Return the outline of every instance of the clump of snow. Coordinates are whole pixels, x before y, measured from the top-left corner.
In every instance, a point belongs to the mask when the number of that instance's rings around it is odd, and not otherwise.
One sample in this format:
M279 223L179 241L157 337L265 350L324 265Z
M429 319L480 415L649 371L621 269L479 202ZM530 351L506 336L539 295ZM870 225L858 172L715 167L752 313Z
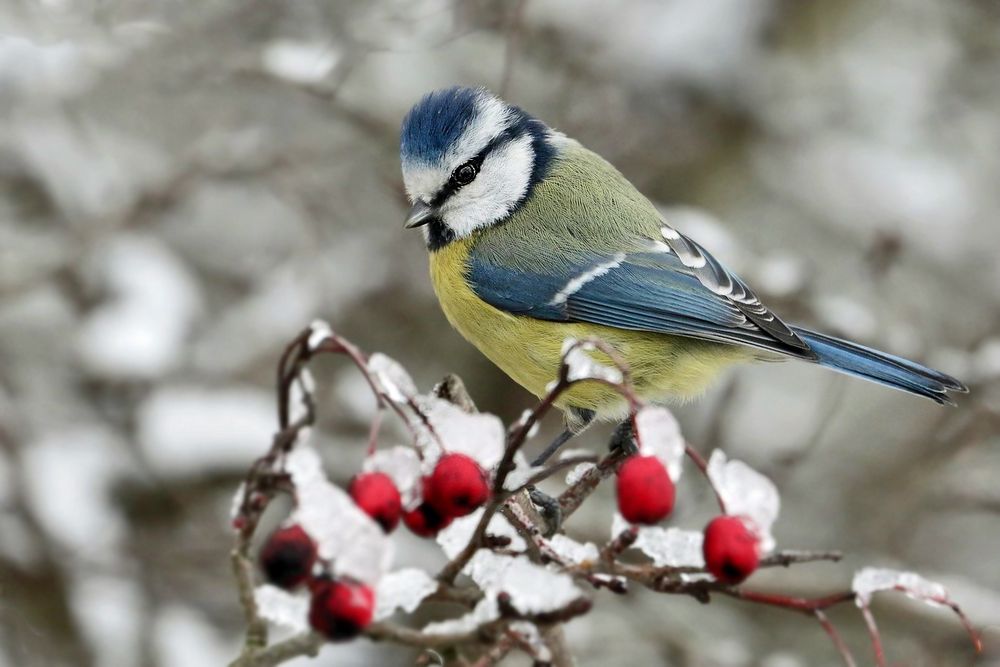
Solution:
M485 593L494 595L503 592L509 594L514 607L523 613L532 613L554 610L581 596L571 577L532 563L524 557L497 554L487 549L479 549L463 570ZM448 558L456 557L468 543L485 510L481 508L468 516L458 519L438 534L437 540ZM489 534L509 537L511 541L510 548L516 550L525 549L525 543L516 530L504 516L497 514L491 519L488 529Z
M289 592L268 583L257 587L254 592L255 603L260 617L274 624L299 633L309 629L308 620L309 600L306 596Z
M915 573L882 568L867 567L856 573L852 582L852 589L857 597L858 606L868 606L874 593L889 590L895 590L900 591L913 598L927 603L942 605L950 602L947 590L943 585L928 580Z
M526 557L496 556L494 567L480 577L484 587L494 591L507 593L514 608L523 614L541 613L558 609L581 597L582 593L569 575L552 571L545 567L531 562Z
M639 549L650 558L656 567L704 567L705 564L702 551L703 533L696 531L684 530L672 527L666 528L642 526L638 528L638 536L633 546ZM612 540L632 526L621 515L616 512L613 519L611 533Z
M456 557L469 542L482 516L484 509L480 508L467 516L458 518L437 534L436 540L449 559ZM497 513L491 519L487 530L489 534L511 538L510 548L517 550L524 549L526 545L523 539L511 523L501 514Z
M401 364L386 355L376 352L368 360L368 370L375 378L383 394L390 400L396 403L405 403L417 393L416 385Z
M244 470L249 462L267 450L276 426L274 399L268 392L255 388L234 387L219 389L195 386L169 386L157 390L143 403L138 412L138 440L146 460L157 473L166 476L204 475L207 470Z
M495 595L486 595L476 606L472 611L458 618L449 620L429 623L422 630L423 634L434 635L447 635L471 631L483 624L499 619L500 614Z
M316 543L319 557L331 562L334 575L345 575L373 585L388 570L393 555L391 542L379 525L357 506L346 492L329 482L323 472L321 461L316 451L304 443L298 445L286 458L286 468L294 484L297 505L291 521L301 525Z
M382 620L390 616L398 609L408 613L413 612L427 596L435 592L438 587L437 582L424 571L416 568L405 568L386 575L379 580L375 590L375 596L376 606L374 616L375 620Z
M540 428L540 421L536 420L531 427L526 435L526 439L530 439L536 436ZM521 414L515 425L522 425L526 423L533 411L529 409L525 409Z
M600 556L597 546L590 542L580 543L562 534L557 534L548 539L548 545L557 556L564 562L577 565L582 565L596 562Z
M408 447L396 446L391 448L379 450L364 460L363 465L363 472L382 472L391 478L399 491L403 499L404 506L409 507L417 501L420 493L421 467L421 462L415 451Z
M578 341L572 338L567 338L564 342L562 347L563 363L567 369L567 380L572 382L590 379L604 380L611 383L619 384L624 380L621 371L616 367L603 364L595 361L589 353L596 349L592 343Z
M522 452L518 451L514 457L514 469L509 472L504 482L504 488L509 491L513 491L524 485L531 477L544 469L544 466L532 466Z
M432 470L442 452L441 447L447 452L464 454L474 459L484 470L489 471L496 467L503 456L505 444L505 429L500 419L494 415L482 413L467 413L450 402L434 397L422 396L419 403L435 434L428 433L426 427L416 422L422 434L420 440L424 450L423 464L426 472Z
M574 466L567 474L565 479L565 483L570 486L574 485L578 482L592 469L596 468L596 464L587 462Z
M331 326L326 321L316 319L310 325L309 330L309 334L306 345L308 350L312 352L316 351L326 340L332 338L333 334Z
M676 483L680 479L682 472L682 461L685 454L686 444L677 421L671 412L667 408L656 406L646 406L637 412L634 418L635 430L639 445L640 453L646 456L655 456L664 464L672 481Z
M759 532L762 552L766 553L774 549L775 544L771 529L778 516L780 509L780 499L777 488L772 481L743 462L736 460L728 460L724 452L716 450L711 454L708 464L707 474L712 484L722 501L726 514L750 519Z
M279 39L271 42L265 46L261 56L263 69L275 77L299 84L314 84L322 82L333 70L339 59L339 55L330 43L322 42L296 41Z
M157 378L176 367L182 356L189 331L201 307L201 297L197 284L184 264L160 240L135 234L125 234L103 244L92 258L96 281L111 297L91 312L78 330L76 342L81 362L89 372L104 377L129 380Z

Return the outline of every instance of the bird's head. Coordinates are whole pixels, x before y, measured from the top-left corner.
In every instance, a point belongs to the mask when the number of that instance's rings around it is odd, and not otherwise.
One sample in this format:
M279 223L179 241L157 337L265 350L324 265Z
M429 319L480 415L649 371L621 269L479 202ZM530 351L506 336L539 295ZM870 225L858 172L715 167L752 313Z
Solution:
M429 246L434 249L455 239L465 237L478 229L501 222L518 209L544 175L555 150L552 141L554 134L549 128L517 107L508 104L481 88L453 87L432 92L424 96L404 118L401 130L400 151L404 186L413 206L407 218L406 228L425 226Z

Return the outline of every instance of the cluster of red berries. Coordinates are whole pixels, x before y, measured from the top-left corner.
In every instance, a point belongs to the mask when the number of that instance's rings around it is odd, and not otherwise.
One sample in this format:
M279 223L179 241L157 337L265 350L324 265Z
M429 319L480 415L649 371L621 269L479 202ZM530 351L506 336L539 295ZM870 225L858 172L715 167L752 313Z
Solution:
M318 632L331 639L348 639L357 635L371 623L374 611L374 592L369 586L348 578L330 579L324 575L314 576L314 567L317 560L316 545L303 528L296 524L276 530L269 538L260 553L260 563L266 577L272 584L290 590L306 583L311 593L311 599L308 619L311 626Z
M361 473L353 478L347 490L356 504L388 533L395 529L401 518L411 531L423 537L433 536L456 518L468 515L488 500L490 491L485 473L473 459L461 454L446 454L440 458L431 474L423 479L421 504L412 511L404 512L401 495L391 478L382 472ZM332 579L314 573L317 556L316 545L303 528L296 524L276 530L269 538L260 553L261 567L268 581L288 591L306 583L311 593L309 621L314 630L333 640L351 638L360 633L372 620L375 603L373 590L364 584L347 578Z
M468 515L484 504L489 498L490 490L486 475L476 461L464 454L452 453L441 456L432 473L423 479L421 504L403 515L404 524L415 534L424 537L432 537L457 518Z
M619 511L627 521L638 524L653 525L665 519L673 510L675 499L675 488L666 468L657 457L635 455L626 460L619 469L617 479L617 499ZM719 516L712 520L704 530L703 553L708 571L718 580L730 584L737 584L743 581L758 568L760 553L760 539L745 519L734 516Z

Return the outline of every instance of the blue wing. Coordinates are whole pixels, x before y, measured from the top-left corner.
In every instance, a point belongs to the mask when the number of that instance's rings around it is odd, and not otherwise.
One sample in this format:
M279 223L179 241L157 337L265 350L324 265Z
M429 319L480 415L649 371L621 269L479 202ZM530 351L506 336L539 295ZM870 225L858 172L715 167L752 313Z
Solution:
M745 284L693 241L678 235L685 245L677 246L650 241L648 250L579 256L572 262L551 260L533 273L501 266L474 252L470 253L469 281L475 293L486 302L508 312L552 321L585 322L627 329L680 335L751 346L807 359L813 358L810 348L795 333L768 310Z
M663 333L747 346L817 363L831 369L920 395L941 403L951 403L946 392L968 390L955 378L910 361L850 342L787 325L765 307L744 282L693 241L665 226L662 233L666 242L650 241L648 250L602 254L574 254L572 262L564 257L551 257L531 272L500 265L487 253L470 252L468 278L475 293L488 304L514 314L558 322L583 322L625 329Z

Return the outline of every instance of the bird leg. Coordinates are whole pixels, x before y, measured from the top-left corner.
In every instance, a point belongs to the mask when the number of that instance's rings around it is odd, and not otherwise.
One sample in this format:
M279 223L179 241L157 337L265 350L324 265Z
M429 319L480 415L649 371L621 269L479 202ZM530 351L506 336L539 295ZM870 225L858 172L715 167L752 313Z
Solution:
M566 428L532 461L531 466L541 466L559 450L567 441L587 428L594 420L597 415L594 411L576 408L571 408L567 411L566 420ZM550 537L558 531L561 525L562 516L559 502L551 496L533 486L528 487L529 497L547 523L545 536Z
M566 415L566 427L531 463L532 467L542 465L563 446L566 442L586 429L594 420L596 416L595 411L577 408L570 408Z

